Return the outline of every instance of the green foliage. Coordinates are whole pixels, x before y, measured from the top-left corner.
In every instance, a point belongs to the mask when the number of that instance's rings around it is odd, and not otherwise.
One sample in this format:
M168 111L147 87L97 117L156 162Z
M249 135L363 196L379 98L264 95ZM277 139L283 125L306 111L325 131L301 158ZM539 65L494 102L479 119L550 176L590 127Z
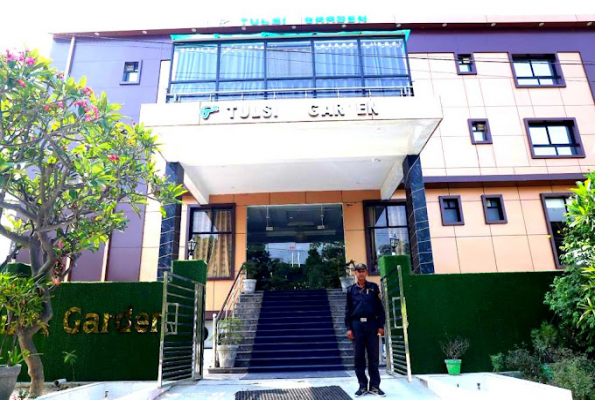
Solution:
M239 344L242 340L243 336L240 332L242 330L243 324L241 320L237 318L233 317L228 317L217 322L217 327L218 343L221 345L235 345Z
M490 355L491 363L492 361L493 371L496 372L500 372L504 371L506 365L505 362L505 356L503 353L499 353L494 355Z
M552 378L550 384L563 388L568 389L572 391L573 400L580 400L595 399L595 361L587 359L587 355L577 355L570 353L551 366L552 372Z
M559 344L559 335L558 330L555 326L544 321L540 327L531 331L531 335L533 347L542 362L547 363L553 362L556 354L556 350Z
M43 306L43 299L39 296L37 284L32 278L22 278L4 273L0 273L0 314L6 314L6 323L3 328L8 332L13 332L22 331L32 326L40 324L44 327L46 325L39 321Z
M504 363L507 369L512 370L518 370L520 373L522 378L537 382L545 382L545 378L541 366L542 365L538 356L525 347L517 347L512 350L510 350L504 359Z
M260 270L258 266L255 262L245 262L242 267L244 268L246 275L246 279L258 279L259 272Z
M74 364L76 363L77 359L76 350L74 350L70 352L65 351L61 352L64 354L64 362L65 364L69 364L72 370L72 381L74 382L76 381L75 377L75 373Z
M12 366L21 364L26 361L26 359L32 354L27 350L23 350L22 352L16 347L15 347L10 351L8 351L7 364L8 366Z

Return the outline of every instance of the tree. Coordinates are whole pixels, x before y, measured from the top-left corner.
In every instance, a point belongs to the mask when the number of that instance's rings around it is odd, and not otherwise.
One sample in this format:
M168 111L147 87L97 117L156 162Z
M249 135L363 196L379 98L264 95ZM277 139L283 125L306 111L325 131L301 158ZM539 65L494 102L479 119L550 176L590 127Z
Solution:
M564 230L564 237L562 261L567 268L563 276L555 278L551 291L547 293L545 302L560 319L560 327L569 345L581 350L595 353L595 205L595 173L589 173L585 182L578 182L577 187L573 189L574 195L568 205L567 226Z
M10 224L0 225L0 234L10 239L19 247L28 250L32 276L43 299L43 309L37 323L16 331L21 350L36 354L33 337L52 317L49 280L56 286L74 266L81 253L86 250L96 251L114 230L125 229L127 221L125 214L117 209L118 204L127 204L139 214L139 207L150 197L166 204L177 201L184 191L181 187L167 182L165 177L158 176L152 156L157 149L156 137L141 125L130 125L123 123L123 116L116 113L120 105L109 103L104 92L98 96L87 86L84 78L77 82L71 77L65 77L49 66L49 61L26 49L19 53L6 52L0 55L0 216L9 216ZM32 354L26 361L31 379L31 396L40 396L44 380L43 369L40 357Z

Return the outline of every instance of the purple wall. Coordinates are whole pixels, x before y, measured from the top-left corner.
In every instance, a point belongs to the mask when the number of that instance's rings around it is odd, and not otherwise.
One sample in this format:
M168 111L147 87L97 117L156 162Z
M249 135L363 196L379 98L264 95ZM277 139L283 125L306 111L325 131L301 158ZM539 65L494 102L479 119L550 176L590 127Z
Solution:
M88 84L97 92L105 91L110 101L124 104L121 113L138 122L141 103L155 103L157 98L160 62L171 58L171 41L168 35L108 39L90 38L77 39L71 75L77 78L86 75ZM501 30L493 29L463 30L429 29L431 30L412 30L408 43L408 51L418 53L435 52L470 53L479 52L544 53L552 53L568 51L580 52L585 63L585 69L595 99L595 31L588 29L566 30L537 29L529 30ZM142 229L144 218L139 218L128 209L124 209L130 218L129 228L124 232L114 233L110 246L107 275L107 280L122 281L137 280L139 276L142 239ZM94 280L101 272L101 257L89 253L78 262L83 266L74 276L78 280ZM120 85L125 61L143 60L140 85ZM64 69L69 49L70 40L56 39L51 54L55 67Z

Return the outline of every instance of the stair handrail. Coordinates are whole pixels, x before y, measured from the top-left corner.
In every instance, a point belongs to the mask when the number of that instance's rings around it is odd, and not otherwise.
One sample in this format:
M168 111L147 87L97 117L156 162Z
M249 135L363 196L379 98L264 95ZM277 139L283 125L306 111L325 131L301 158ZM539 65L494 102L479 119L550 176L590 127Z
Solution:
M220 321L230 317L234 317L235 308L239 300L241 292L242 294L243 282L246 277L246 267L244 263L240 269L224 302L218 314L214 314L213 318L214 324L214 338L213 342L214 362L214 367L219 367L219 359L217 350L220 338L219 325Z

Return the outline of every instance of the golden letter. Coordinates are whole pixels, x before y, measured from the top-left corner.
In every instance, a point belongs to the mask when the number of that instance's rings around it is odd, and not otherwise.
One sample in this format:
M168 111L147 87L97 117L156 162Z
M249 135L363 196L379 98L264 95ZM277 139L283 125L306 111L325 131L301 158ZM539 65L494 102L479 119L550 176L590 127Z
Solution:
M91 333L98 333L99 331L99 315L95 313L88 313L85 317L86 320L83 325L83 331L88 334Z
M103 324L102 328L101 333L108 333L108 325L110 318L113 318L113 315L108 313L104 313L103 316Z
M151 330L150 332L154 333L158 332L158 319L161 318L161 313L153 313L152 317Z
M75 334L79 332L80 330L80 320L75 320L75 325L72 329L69 324L69 318L71 314L76 313L81 313L81 309L78 307L71 307L65 314L63 321L63 326L65 331L70 334Z
M144 333L148 332L149 328L149 317L148 313L142 312L137 315L135 319L136 319L135 327L136 331L140 333Z
M116 328L118 332L122 332L127 333L131 332L132 324L132 306L130 306L127 312L120 313L116 318ZM123 318L126 321L125 326L122 322Z

